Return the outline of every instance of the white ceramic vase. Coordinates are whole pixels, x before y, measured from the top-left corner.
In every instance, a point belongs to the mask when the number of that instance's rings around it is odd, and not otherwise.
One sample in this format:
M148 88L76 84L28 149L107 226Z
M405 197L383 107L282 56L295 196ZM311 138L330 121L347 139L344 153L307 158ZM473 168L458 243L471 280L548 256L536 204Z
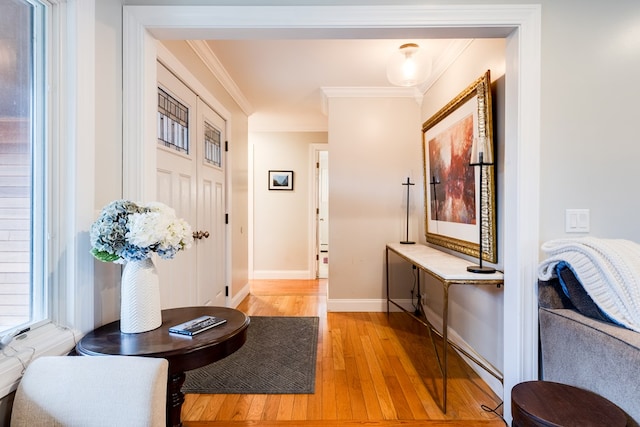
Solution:
M159 280L156 268L151 258L140 261L130 261L125 264L121 280L121 309L120 330L124 333L140 333L149 331L160 327L162 323L161 313Z

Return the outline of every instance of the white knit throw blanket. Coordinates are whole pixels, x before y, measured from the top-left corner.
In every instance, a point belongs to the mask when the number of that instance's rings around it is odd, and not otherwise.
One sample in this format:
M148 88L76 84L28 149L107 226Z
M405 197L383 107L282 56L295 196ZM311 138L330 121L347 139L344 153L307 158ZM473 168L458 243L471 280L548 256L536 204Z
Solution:
M547 280L555 276L555 266L562 261L568 263L588 294L603 312L613 320L626 327L640 333L640 245L631 241L620 239L601 239L590 237L576 239L560 239L547 242L542 245L542 249L549 257L539 265L538 277L542 280Z

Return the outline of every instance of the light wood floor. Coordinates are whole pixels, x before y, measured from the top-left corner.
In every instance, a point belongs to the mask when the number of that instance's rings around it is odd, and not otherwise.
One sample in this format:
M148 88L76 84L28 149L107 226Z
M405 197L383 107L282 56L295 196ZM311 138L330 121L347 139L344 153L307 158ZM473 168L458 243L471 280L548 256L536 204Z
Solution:
M293 426L326 427L349 426L480 426L505 427L501 417L487 410L498 407L497 412L502 413L501 401L477 375L453 352L449 353L449 381L447 413L442 413L442 379L426 328L403 313L358 313L326 312L326 280L266 280L251 282L251 293L237 308L249 315L262 316L319 316L320 322L315 387L315 393L302 395L220 395L186 394L181 416L186 427L223 426L259 426L270 427Z

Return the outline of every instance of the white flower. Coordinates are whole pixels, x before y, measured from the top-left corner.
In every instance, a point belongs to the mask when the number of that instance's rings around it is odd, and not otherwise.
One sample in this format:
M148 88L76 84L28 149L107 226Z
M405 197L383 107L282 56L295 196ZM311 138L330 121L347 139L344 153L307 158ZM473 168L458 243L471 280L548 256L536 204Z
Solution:
M92 253L100 260L114 262L140 260L150 257L153 252L157 253L161 258L172 259L178 251L189 248L193 240L191 227L184 219L177 218L173 209L159 202L154 202L144 206L139 206L132 202L124 200L119 200L107 205L91 228Z

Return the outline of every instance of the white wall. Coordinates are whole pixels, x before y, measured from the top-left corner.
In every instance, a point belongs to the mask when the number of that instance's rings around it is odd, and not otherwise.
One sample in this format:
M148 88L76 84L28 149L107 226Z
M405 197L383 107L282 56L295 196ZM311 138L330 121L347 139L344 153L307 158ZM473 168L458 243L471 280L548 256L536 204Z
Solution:
M486 70L490 70L492 82L492 101L495 113L493 126L496 155L495 163L498 252L497 268L502 268L504 245L504 182L503 178L505 141L504 140L504 90L505 68L505 39L475 39L465 50L448 70L425 94L421 113L423 122L427 120L476 79L484 74ZM449 305L449 325L454 334L452 339L464 347L469 345L494 366L503 372L503 288L483 286L454 286L450 288ZM442 285L428 277L424 277L428 297L426 307L435 325L441 325L442 300ZM421 216L423 223L425 214L423 209ZM424 232L420 240L425 243Z
M408 177L417 184L411 190L413 195L421 193L421 156L420 133L415 131L421 126L419 105L413 98L348 98L339 97L328 100L330 162L329 173L330 246L331 250L329 292L328 306L330 310L379 311L387 306L380 302L387 297L384 279L384 251L386 243L405 240L406 187L401 185ZM410 240L418 240L418 225L413 220L410 231ZM418 204L413 198L412 209L416 213Z
M309 154L310 144L327 142L327 132L258 132L250 134L250 143L253 149L253 279L310 279L315 278L314 253L309 252L311 245L309 227L313 206L310 202L313 195L313 165ZM269 191L268 186L268 170L291 170L295 173L293 191Z
M96 27L95 47L96 51L96 81L95 91L97 100L95 104L96 113L95 152L95 204L94 208L96 219L103 206L122 197L122 75L120 71L122 67L122 10L117 2L95 1ZM119 307L121 265L93 260L95 277L94 322L96 327L120 318Z
M571 208L586 208L591 210L591 236L630 239L640 243L640 226L637 219L640 203L636 186L640 181L640 138L638 130L640 87L637 83L637 77L640 73L640 4L637 0L595 1L588 2L547 0L543 3L542 36L542 122L540 241L564 236L564 210Z

